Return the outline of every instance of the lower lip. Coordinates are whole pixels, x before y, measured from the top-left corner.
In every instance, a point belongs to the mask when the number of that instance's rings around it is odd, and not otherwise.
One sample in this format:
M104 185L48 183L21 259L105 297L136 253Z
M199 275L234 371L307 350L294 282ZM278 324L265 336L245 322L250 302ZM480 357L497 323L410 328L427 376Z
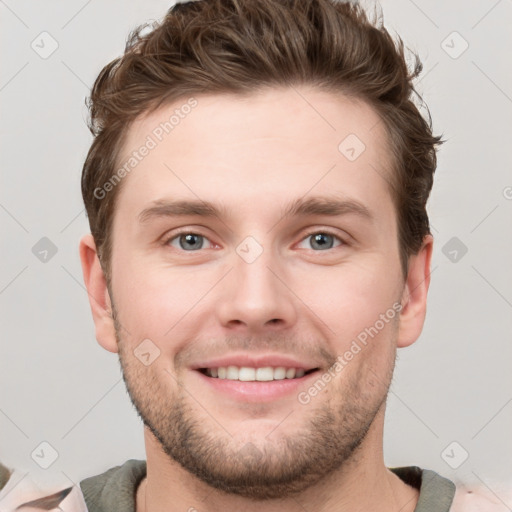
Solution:
M303 388L305 383L317 375L318 370L299 378L268 381L249 381L249 382L208 377L199 371L195 370L194 373L198 375L203 382L212 387L214 391L226 394L231 398L247 402L261 402L273 400L288 396L293 393L298 393L299 388Z

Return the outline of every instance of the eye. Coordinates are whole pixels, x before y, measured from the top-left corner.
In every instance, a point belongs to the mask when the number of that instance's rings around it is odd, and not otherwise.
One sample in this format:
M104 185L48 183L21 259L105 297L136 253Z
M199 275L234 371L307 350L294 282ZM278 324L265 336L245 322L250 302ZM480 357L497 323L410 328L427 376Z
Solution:
M210 242L210 245L212 245L208 238L196 233L190 232L182 232L168 239L165 243L166 245L170 245L178 249L186 251L191 252L204 248L205 241Z
M170 245L174 248L188 252L196 252L201 249L208 248L205 246L213 247L214 245L207 237L193 232L184 232L173 235L165 241L165 245ZM317 251L324 251L346 244L342 239L335 235L326 231L320 231L311 233L301 240L301 244L310 242L310 247L300 247Z
M306 249L312 248L315 250L325 250L332 249L336 240L339 242L335 247L346 244L337 236L328 232L321 231L317 232L311 233L304 238L301 243L308 242L306 241L311 240L311 247L306 247Z

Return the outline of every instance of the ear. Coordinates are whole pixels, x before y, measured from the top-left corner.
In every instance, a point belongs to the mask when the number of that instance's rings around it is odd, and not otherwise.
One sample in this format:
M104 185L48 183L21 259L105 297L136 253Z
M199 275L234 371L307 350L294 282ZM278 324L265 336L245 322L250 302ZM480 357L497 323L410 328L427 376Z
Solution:
M407 347L416 341L420 335L423 328L426 312L427 295L430 282L430 268L433 246L433 236L427 235L424 239L422 246L417 254L410 256L409 261L409 269L402 296L402 309L400 313L400 318L399 333L397 343L397 347Z
M100 345L107 350L114 353L118 352L117 341L115 335L115 330L112 316L111 301L108 290L104 273L101 267L97 252L95 243L92 235L88 234L81 239L79 249L84 281L88 293L93 319L95 326L96 338Z

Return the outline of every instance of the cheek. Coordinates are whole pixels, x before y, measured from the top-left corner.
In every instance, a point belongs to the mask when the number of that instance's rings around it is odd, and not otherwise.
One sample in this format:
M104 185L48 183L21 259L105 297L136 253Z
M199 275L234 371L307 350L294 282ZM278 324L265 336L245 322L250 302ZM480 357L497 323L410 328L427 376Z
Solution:
M354 263L350 263L337 267L327 267L302 279L297 284L296 293L304 302L330 329L336 333L335 337L345 339L356 336L360 331L375 324L379 319L381 314L388 312L388 317L396 316L393 306L400 297L397 284L398 267L394 273L379 257L373 257Z
M399 267L392 254L387 256L382 250L364 253L355 253L338 265L300 265L282 273L284 279L300 300L292 294L284 294L280 299L293 301L305 326L314 324L325 331L326 339L335 339L338 346L331 347L337 352L364 330L373 326L382 314L392 307L398 296L396 283L399 279ZM217 287L214 294L207 295L214 285L220 287L226 284L218 281L227 269L219 267L203 268L200 273L191 266L165 266L160 263L152 264L142 257L133 256L115 260L116 272L113 276L113 288L116 308L123 325L139 339L147 338L169 344L169 337L185 339L198 329L197 322L198 315L206 315L212 318L218 301L212 301L210 297L222 295L222 289ZM130 254L129 250L120 253Z
M137 338L148 338L154 341L162 348L169 345L169 339L178 336L187 337L187 327L196 314L203 309L205 304L202 298L216 281L213 275L210 280L198 279L198 274L190 270L154 267L149 269L147 262L139 264L135 261L118 268L118 275L123 276L113 283L116 308L123 326Z

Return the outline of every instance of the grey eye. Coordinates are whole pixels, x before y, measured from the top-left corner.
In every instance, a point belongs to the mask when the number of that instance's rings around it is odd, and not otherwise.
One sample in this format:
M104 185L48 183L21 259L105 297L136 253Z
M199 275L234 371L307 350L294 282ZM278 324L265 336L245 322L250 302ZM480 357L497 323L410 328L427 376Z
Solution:
M300 248L311 249L321 251L331 249L337 246L342 245L343 241L335 235L327 232L316 232L310 234L303 239L301 243L303 244L305 243L308 245ZM337 242L335 246L336 240Z
M200 235L193 233L184 233L180 234L169 241L169 244L180 249L187 251L192 251L203 248L203 242L208 239ZM179 246L176 246L175 242L178 242Z
M318 233L313 235L309 235L312 241L311 244L313 248L318 248L321 250L333 248L334 238L332 235L324 233Z

